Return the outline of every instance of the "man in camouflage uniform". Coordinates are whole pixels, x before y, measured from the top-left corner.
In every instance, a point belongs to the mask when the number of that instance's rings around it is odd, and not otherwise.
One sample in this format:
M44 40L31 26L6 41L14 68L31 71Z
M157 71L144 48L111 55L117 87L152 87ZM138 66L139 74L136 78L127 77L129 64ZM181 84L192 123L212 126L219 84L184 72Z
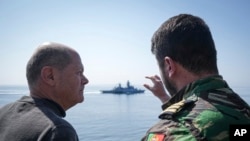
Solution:
M162 81L159 76L153 76L147 77L154 83L154 87L147 84L143 85L148 89L164 103L162 106L163 111L159 116L160 120L158 123L148 130L147 134L143 137L142 141L174 141L217 140L229 140L229 127L233 124L250 124L250 110L249 105L236 94L228 85L219 74L217 66L216 51L213 39L209 28L201 18L187 14L181 14L171 18L161 25L161 26L155 33L152 39L152 46L151 51L156 57L160 69ZM167 95L163 87L163 83L169 92L171 97Z

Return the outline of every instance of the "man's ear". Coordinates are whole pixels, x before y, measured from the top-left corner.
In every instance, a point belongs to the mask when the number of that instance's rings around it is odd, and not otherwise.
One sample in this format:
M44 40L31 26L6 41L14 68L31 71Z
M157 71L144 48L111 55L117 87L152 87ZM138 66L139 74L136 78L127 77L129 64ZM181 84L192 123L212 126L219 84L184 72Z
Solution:
M164 58L164 64L165 68L164 66L165 72L168 72L168 76L171 77L175 74L176 70L176 66L175 61L171 59L171 58L167 56L167 57Z
M55 73L54 75L55 72L53 68L54 67L46 66L42 68L41 71L41 77L43 81L44 82L49 85L51 85L51 86L55 84L54 77Z

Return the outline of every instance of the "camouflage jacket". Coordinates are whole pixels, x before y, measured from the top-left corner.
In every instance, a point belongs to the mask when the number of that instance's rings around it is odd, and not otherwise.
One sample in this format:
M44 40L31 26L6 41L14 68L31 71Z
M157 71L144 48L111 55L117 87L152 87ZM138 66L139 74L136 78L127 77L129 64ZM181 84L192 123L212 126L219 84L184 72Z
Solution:
M162 106L163 112L159 115L160 121L156 124L150 129L148 131L146 135L141 141L181 141L212 140L217 140L224 141L229 140L229 125L234 124L250 124L250 108L248 104L235 93L219 75L215 75L217 76L208 77L194 82L188 85L171 98L171 99Z

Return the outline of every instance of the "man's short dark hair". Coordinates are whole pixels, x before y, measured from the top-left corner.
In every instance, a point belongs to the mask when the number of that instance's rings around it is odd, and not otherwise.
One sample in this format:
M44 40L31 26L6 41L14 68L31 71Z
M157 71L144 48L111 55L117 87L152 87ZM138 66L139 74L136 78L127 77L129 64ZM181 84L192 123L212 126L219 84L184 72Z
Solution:
M152 53L155 54L157 60L161 68L164 66L164 58L167 56L180 64L186 69L191 72L195 74L200 74L204 72L209 73L218 73L216 51L214 42L209 28L203 20L199 17L187 14L181 14L171 18L162 24L158 30L155 33L152 38L152 42L151 49Z

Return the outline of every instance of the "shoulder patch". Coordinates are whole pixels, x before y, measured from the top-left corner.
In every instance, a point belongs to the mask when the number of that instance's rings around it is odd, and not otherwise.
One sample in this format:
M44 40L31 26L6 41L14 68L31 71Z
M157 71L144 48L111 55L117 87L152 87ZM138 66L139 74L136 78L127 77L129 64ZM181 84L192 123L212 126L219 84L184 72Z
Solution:
M164 141L164 139L165 135L161 133L150 133L147 138L147 141Z
M195 104L193 103L196 101L192 100L183 100L181 101L176 103L172 105L171 105L167 108L160 114L159 118L164 119L168 119L172 118L172 116L176 113L177 113L185 107L189 105Z

